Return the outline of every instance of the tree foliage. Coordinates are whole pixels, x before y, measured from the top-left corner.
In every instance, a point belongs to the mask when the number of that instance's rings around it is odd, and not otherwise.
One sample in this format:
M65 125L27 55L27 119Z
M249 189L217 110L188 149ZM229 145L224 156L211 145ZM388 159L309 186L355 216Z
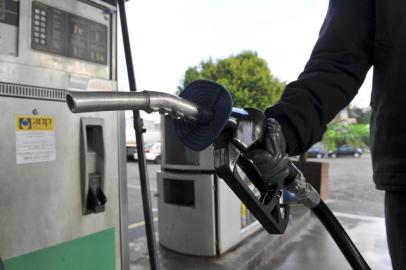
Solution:
M233 55L227 58L221 59L215 61L210 58L196 66L190 67L186 70L182 84L178 87L179 93L191 82L198 79L204 79L214 81L226 87L232 93L235 107L252 107L264 109L270 106L280 98L282 92L285 87L285 83L273 76L265 60L259 57L256 52L248 51L244 51L237 55Z
M369 124L355 124L339 123L334 124L330 124L328 127L326 137L327 135L328 149L333 151L336 147L344 144L351 145L362 148L369 147Z

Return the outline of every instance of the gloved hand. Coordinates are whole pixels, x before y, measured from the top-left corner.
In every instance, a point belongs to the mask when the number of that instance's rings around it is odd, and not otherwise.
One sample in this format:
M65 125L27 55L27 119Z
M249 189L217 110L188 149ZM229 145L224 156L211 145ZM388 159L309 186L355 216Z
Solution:
M288 165L290 161L286 152L286 141L280 125L276 119L268 118L266 125L266 130L264 139L265 149L256 149L251 151L246 154L246 157L252 161L261 177L265 182L267 184L282 184L289 173Z

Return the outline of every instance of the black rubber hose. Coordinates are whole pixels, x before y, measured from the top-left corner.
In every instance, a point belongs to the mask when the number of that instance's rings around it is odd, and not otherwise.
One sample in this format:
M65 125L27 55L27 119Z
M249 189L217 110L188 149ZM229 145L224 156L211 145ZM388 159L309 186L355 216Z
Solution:
M354 244L346 232L337 219L331 211L321 199L320 202L316 207L312 208L313 212L319 219L334 240L349 263L353 269L358 270L370 270L370 268Z
M147 170L146 160L144 155L143 122L138 110L134 110L133 112L135 135L136 136L138 161L143 209L147 242L149 258L151 270L160 270L156 245L154 224L151 204L150 191ZM118 0L118 4L119 8L125 56L126 61L128 78L130 89L130 91L137 92L136 86L133 63L128 29L125 6L125 0Z

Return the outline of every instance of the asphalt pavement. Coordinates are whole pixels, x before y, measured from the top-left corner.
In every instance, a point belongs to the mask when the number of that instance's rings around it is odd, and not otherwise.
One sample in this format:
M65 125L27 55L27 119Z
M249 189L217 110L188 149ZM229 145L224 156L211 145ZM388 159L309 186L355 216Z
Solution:
M128 206L129 240L130 242L139 237L145 235L144 219L142 201L140 180L138 168L138 162L131 160L129 160L127 164L127 171L128 193ZM152 163L147 163L147 168L149 183L152 208L156 229L157 229L157 189L156 174L159 169L160 171L160 165Z
M360 158L351 158L353 157L331 159L331 158L317 160L329 163L329 182L328 191L329 189L328 204L331 207L333 211L377 217L384 217L384 192L376 190L372 178L372 168L370 156L365 156Z

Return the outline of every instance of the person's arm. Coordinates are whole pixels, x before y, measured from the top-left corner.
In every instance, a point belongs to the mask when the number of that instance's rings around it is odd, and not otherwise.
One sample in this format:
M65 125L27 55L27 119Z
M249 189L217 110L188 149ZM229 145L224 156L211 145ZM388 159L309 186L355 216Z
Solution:
M349 104L358 91L364 80L367 72L371 66L372 61L374 26L374 0L330 0L328 11L320 32L319 38L314 48L309 61L297 80L287 85L279 102L266 110L266 116L276 118L280 123L287 140L288 154L293 155L304 152L314 143L321 139L327 125L339 111Z

